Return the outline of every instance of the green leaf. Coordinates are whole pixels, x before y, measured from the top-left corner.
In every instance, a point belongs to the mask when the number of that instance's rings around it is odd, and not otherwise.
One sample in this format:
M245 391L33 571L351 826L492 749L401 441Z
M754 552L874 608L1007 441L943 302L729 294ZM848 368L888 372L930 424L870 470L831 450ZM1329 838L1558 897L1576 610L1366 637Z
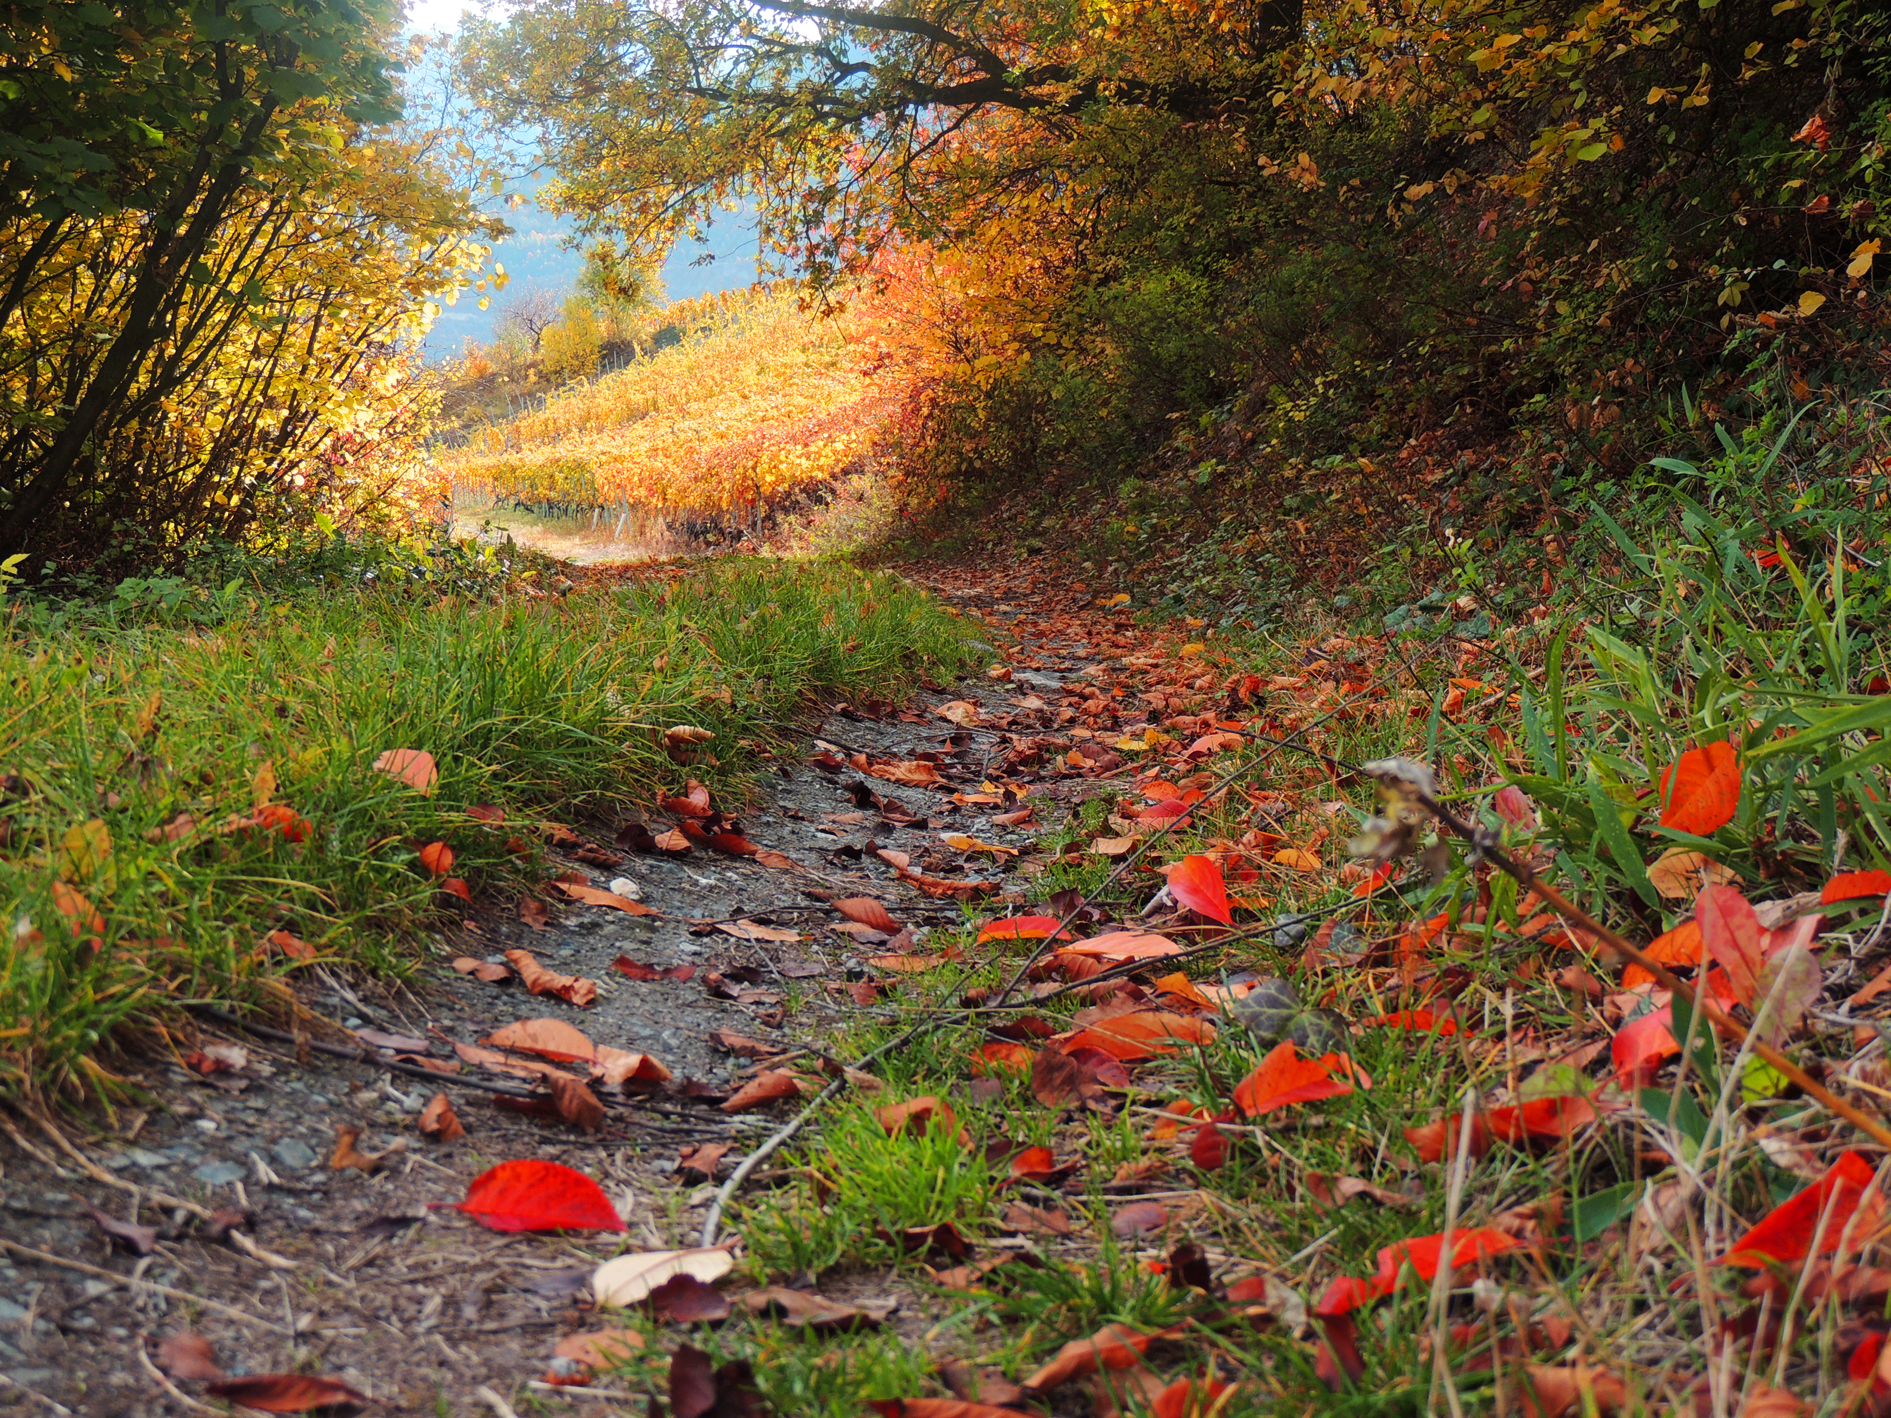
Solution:
M1640 1198L1645 1181L1631 1180L1579 1199L1572 1209L1572 1230L1574 1239L1579 1242L1590 1240L1632 1213Z
M1599 782L1590 779L1588 791L1598 830L1624 880L1649 907L1661 909L1661 898L1647 874L1645 866L1613 800L1607 796Z

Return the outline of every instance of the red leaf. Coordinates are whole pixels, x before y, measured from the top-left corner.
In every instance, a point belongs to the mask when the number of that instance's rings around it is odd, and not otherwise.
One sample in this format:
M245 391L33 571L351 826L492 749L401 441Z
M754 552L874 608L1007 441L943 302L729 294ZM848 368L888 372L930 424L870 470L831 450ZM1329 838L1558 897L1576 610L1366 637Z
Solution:
M1741 774L1736 753L1731 743L1723 740L1685 751L1672 769L1664 769L1660 776L1660 800L1665 804L1659 821L1663 827L1704 837L1734 819L1741 794Z
M1874 1168L1861 1155L1849 1150L1842 1154L1818 1182L1804 1189L1768 1213L1716 1263L1763 1269L1769 1261L1794 1265L1811 1253L1823 1217L1824 1225L1817 1254L1824 1255L1835 1251L1843 1238L1852 1249L1877 1231L1884 1212L1884 1196L1874 1185Z
M981 944L991 940L1058 938L1072 939L1067 930L1059 931L1060 921L1056 917L1036 915L1007 918L991 922L981 929L976 941Z
M1228 1140L1212 1120L1198 1129L1191 1146L1191 1161L1198 1169L1211 1171L1220 1169L1226 1163L1228 1152Z
M1586 1098L1574 1095L1533 1099L1520 1105L1490 1109L1485 1115L1492 1133L1500 1139L1515 1144L1530 1137L1549 1138L1566 1138L1596 1119L1596 1110Z
M166 1336L159 1345L157 1360L159 1367L173 1378L195 1381L218 1380L227 1377L217 1362L211 1343L203 1336L193 1331L183 1331Z
M1366 1365L1357 1348L1355 1324L1348 1313L1321 1317L1320 1323L1325 1340L1316 1357L1316 1376L1337 1392L1340 1388L1342 1375L1356 1382L1366 1374Z
M1210 858L1200 855L1189 855L1166 869L1170 894L1182 905L1224 925L1232 925L1232 916L1227 897L1221 868Z
M465 901L470 904L472 900L471 894L466 882L462 879L454 877L448 877L440 883L441 889Z
M1879 869L1839 874L1826 883L1820 894L1820 901L1825 904L1868 898L1882 898L1891 892L1891 873Z
M1765 934L1755 911L1736 888L1720 885L1704 886L1696 904L1696 916L1707 951L1726 972L1735 998L1741 1003L1750 1005L1755 1001L1758 977L1765 964Z
M244 1407L270 1413L296 1413L343 1404L369 1405L368 1397L340 1381L298 1374L272 1374L248 1376L211 1382L204 1391L211 1396L229 1400Z
M501 1163L475 1178L459 1208L490 1229L501 1231L594 1230L623 1231L626 1226L596 1181L573 1169L548 1161L528 1159Z
M1670 965L1698 966L1702 959L1702 936L1699 922L1690 919L1657 937L1643 952L1658 963ZM1625 990L1654 982L1654 976L1641 965L1631 964L1624 968L1622 982Z
M454 863L455 855L451 847L443 841L433 841L422 846L419 852L419 860L430 874L437 877L447 876L451 871Z
M968 1400L941 1398L870 1400L866 1406L886 1418L1020 1418L1019 1409L1001 1408Z
M1668 1005L1625 1024L1614 1035L1611 1045L1611 1057L1618 1075L1627 1083L1644 1083L1650 1080L1661 1062L1680 1053L1680 1045L1671 1032L1672 1010Z
M1437 1121L1423 1126L1403 1128L1403 1135L1414 1147L1420 1160L1426 1162L1437 1162L1456 1155L1462 1133L1462 1114L1449 1114ZM1491 1142L1490 1130L1483 1114L1473 1116L1470 1149L1472 1158L1480 1157L1490 1150Z
M1035 1060L1035 1051L1021 1044L1005 1042L992 1042L982 1046L973 1053L971 1073L975 1077L990 1077L1000 1071L1029 1072Z
M1153 1418L1202 1418L1207 1415L1220 1413L1222 1406L1216 1402L1232 1386L1205 1375L1200 1378L1184 1377L1176 1379L1151 1400L1150 1412Z
M1458 1022L1447 1015L1437 1014L1428 1009L1415 1009L1368 1017L1359 1021L1362 1027L1383 1027L1412 1032L1434 1032L1446 1035L1457 1034L1460 1029Z
M1242 1112L1249 1117L1259 1116L1281 1107L1348 1094L1354 1091L1351 1084L1331 1077L1339 1056L1330 1053L1318 1059L1300 1059L1291 1041L1283 1041L1270 1052L1256 1069L1237 1086L1234 1097Z
M1442 1255L1444 1236L1440 1233L1399 1242L1379 1250L1377 1272L1369 1279L1341 1276L1332 1281L1314 1309L1319 1316L1342 1315L1394 1292L1410 1269L1423 1284L1435 1280ZM1452 1267L1458 1271L1481 1258L1497 1255L1522 1244L1514 1237L1493 1227L1460 1230L1453 1233Z

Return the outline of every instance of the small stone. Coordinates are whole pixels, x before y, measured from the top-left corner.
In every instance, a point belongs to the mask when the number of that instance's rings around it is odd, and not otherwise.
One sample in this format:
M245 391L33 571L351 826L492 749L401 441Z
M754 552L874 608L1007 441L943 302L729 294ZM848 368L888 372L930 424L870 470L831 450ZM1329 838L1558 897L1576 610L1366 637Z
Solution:
M205 1163L194 1169L194 1175L207 1185L225 1185L241 1180L245 1174L245 1168L239 1163L226 1161Z
M642 897L642 886L636 881L627 877L619 877L611 880L607 888L613 893L633 901L640 901Z
M362 1027L365 1021L358 1017L347 1017L342 1022L344 1027L351 1029Z
M293 1170L302 1170L314 1165L317 1159L313 1149L298 1138L286 1138L274 1145L271 1150L272 1158L282 1167Z
M0 1298L0 1324L18 1324L27 1317L28 1311L19 1305L4 1298Z

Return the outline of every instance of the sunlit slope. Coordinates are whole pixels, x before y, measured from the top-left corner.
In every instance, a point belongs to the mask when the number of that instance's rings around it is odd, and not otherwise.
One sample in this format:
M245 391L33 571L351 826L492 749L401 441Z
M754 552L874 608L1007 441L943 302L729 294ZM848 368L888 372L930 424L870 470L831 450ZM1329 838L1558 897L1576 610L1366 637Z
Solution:
M865 450L878 419L880 403L862 369L866 352L856 341L849 316L803 311L792 291L716 295L678 306L676 324L692 330L682 340L619 371L552 397L544 409L483 431L470 446L450 456L449 468L460 488L476 495L657 510L668 513L721 513L767 501L797 487L828 479Z

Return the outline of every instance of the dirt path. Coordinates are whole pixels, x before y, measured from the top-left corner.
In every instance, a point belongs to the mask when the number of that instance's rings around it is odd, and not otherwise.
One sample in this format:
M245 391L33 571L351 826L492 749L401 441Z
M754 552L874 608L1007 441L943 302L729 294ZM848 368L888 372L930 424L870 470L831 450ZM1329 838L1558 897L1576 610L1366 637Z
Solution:
M631 851L593 834L563 838L549 865L573 883L640 895L652 916L565 902L539 927L498 903L478 903L405 986L314 968L301 975L307 1048L203 1018L176 1038L177 1054L215 1072L148 1061L140 1071L149 1104L121 1110L75 1154L25 1121L0 1147L5 1164L0 1292L0 1411L152 1416L203 1410L141 1358L169 1333L198 1330L232 1373L316 1372L339 1379L394 1411L476 1412L535 1390L559 1334L586 1326L586 1282L613 1239L493 1233L452 1208L472 1178L503 1159L554 1159L598 1178L627 1221L630 1250L692 1245L714 1185L676 1165L687 1149L723 1143L719 1177L787 1114L782 1106L731 1116L718 1105L776 1051L800 1050L873 1001L871 956L923 950L929 929L964 919L960 901L1019 902L1035 869L1033 833L1055 823L1107 761L1045 775L1033 824L1015 828L992 820L1018 804L978 785L1071 739L1038 740L1075 712L1051 707L1094 649L1066 620L1088 602L1081 591L1024 608L1004 598L1031 585L932 568L925 578L959 607L1024 634L1003 648L1012 678L972 680L901 705L834 706L797 755L777 763L739 828L754 845L793 859L790 867L701 847L678 856ZM509 1023L549 1017L578 1028L596 1044L653 1056L671 1078L650 1094L597 1093L608 1106L596 1132L523 1114L490 1089L529 1085L455 1056ZM521 948L551 970L598 983L588 1009L454 972L450 958L496 963ZM890 940L851 922L830 903L853 896L882 900L908 930ZM467 1135L447 1145L421 1137L415 1121L434 1094L445 1094ZM1020 850L1008 874L940 843L951 832ZM353 1128L361 1152L386 1155L378 1170L330 1169L339 1130ZM401 1055L432 1078L320 1053L322 1045L365 1046L380 1060ZM958 728L937 710L954 699L978 704L981 727ZM920 787L859 771L890 764L939 781ZM114 1242L87 1209L136 1227Z

